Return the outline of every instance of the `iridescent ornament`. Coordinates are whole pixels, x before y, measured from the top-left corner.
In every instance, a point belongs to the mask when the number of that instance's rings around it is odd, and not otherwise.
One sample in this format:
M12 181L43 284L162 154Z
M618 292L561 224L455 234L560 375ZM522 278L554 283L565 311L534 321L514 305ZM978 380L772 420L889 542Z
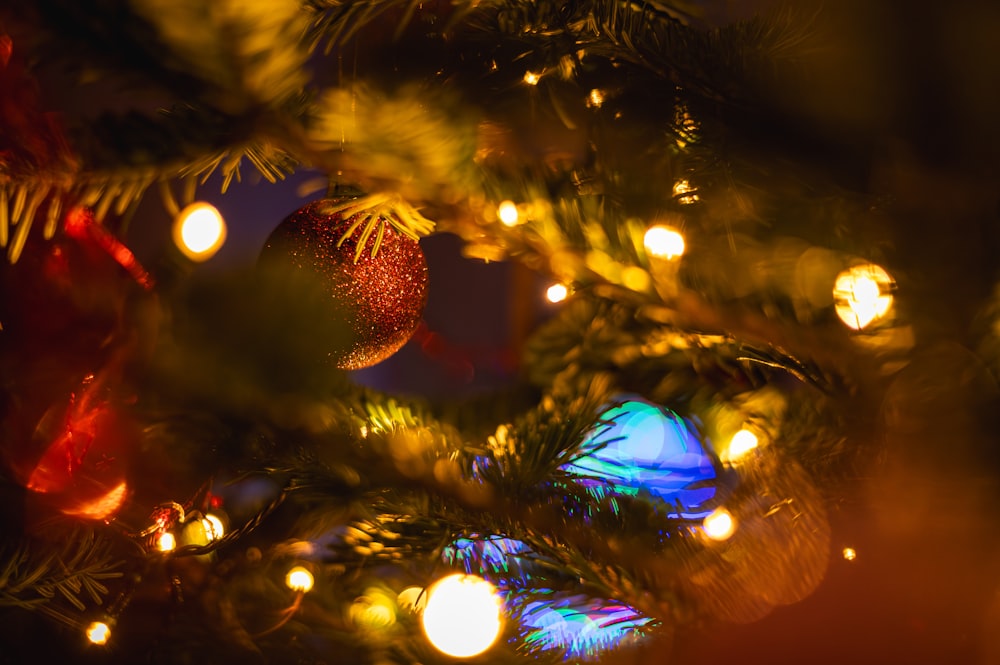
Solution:
M672 514L685 518L702 518L712 511L707 505L715 497L717 474L714 458L698 439L695 431L687 421L671 410L636 396L625 395L619 398L614 405L602 412L580 448L580 455L562 467L563 471L572 476L592 494L598 497L610 495L636 496L645 493L665 502L674 509Z
M639 639L642 635L641 628L652 622L632 607L613 600L602 600L577 594L571 595L548 591L543 591L532 595L516 609L523 632L522 639L527 647L543 651L560 650L573 660L594 658L606 651L627 642Z
M380 217L374 227L365 225L358 215L344 217L336 208L350 199L327 199L310 203L287 217L270 236L261 255L262 262L274 262L316 277L331 299L331 307L348 322L353 336L346 348L334 343L327 353L339 368L350 370L371 366L389 357L406 343L418 327L427 298L427 266L418 242L398 231Z

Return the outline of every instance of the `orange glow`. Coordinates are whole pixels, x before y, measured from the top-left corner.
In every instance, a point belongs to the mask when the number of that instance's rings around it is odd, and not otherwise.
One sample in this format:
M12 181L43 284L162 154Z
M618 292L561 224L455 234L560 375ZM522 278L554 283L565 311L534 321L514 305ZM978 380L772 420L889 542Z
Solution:
M86 628L85 633L88 639L92 644L99 645L104 645L109 641L111 633L111 629L106 623L98 621L94 621Z
M120 509L127 496L127 485L124 481L102 496L98 498L74 507L63 508L62 512L67 515L89 519L104 519L112 515Z

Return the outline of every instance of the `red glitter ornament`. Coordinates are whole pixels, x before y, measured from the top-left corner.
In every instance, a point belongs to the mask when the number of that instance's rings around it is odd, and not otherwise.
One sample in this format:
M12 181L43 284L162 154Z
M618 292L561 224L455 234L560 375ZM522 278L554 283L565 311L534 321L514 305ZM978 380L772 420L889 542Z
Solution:
M261 257L265 261L278 261L315 275L332 298L332 304L348 322L352 337L346 349L338 348L329 350L329 354L340 369L353 370L371 366L391 356L409 340L419 325L427 296L427 266L418 242L396 230L382 217L375 222L382 227L372 232L357 215L344 218L335 208L349 199L326 199L310 203L287 217L269 237Z

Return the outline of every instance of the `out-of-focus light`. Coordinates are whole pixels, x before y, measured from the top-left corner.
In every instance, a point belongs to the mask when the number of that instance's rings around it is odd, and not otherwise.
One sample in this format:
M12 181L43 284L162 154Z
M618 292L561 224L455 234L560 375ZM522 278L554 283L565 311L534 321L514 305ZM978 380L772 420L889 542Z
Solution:
M314 582L314 577L305 567L297 566L290 569L285 578L286 584L290 589L297 592L306 593L312 589Z
M525 83L532 86L537 85L540 80L541 76L540 75L530 71L526 71L523 79Z
M673 186L673 194L680 204L692 204L700 199L694 188L687 179L682 179L675 182Z
M157 548L162 552L170 552L176 549L177 542L176 541L176 537L170 532L162 532L157 540Z
M519 218L519 213L516 204L509 200L505 200L498 205L497 215L503 225L510 227L517 225Z
M730 441L727 451L727 456L730 461L738 460L757 447L759 442L757 436L751 431L746 429L742 429L735 433Z
M173 236L175 243L182 252L190 259L197 262L205 261L212 257L224 243L226 236L226 225L219 211L212 205L202 202L196 202L183 209L178 215L174 223Z
M89 642L96 645L104 645L109 641L111 634L111 629L105 622L95 621L89 624L85 630L85 634Z
M855 549L850 547L845 547L842 552L843 558L847 561L854 561L857 557L857 553Z
M604 92L599 89L595 88L590 91L588 99L588 106L597 108L601 107L604 101L605 97Z
M87 519L105 519L117 511L125 501L127 494L127 486L126 482L122 482L100 497L74 506L67 506L62 509L64 514Z
M201 520L207 537L209 541L213 541L217 540L223 536L225 531L223 521L217 516L209 513Z
M723 541L731 537L735 531L736 526L734 518L729 511L724 508L718 508L703 519L703 529L706 536L712 540Z
M491 583L475 575L454 574L439 580L428 591L428 599L421 618L423 630L432 645L444 654L458 658L467 658L483 653L492 646L501 632L502 624L502 601Z
M555 304L563 301L569 296L569 290L564 284L556 283L546 289L546 299L551 303Z
M892 290L894 282L891 276L881 267L873 264L866 264L853 267L839 274L836 279L833 291L836 313L845 325L853 329L858 330L883 317L889 312L893 302Z
M410 608L416 611L422 610L426 605L427 595L422 587L412 586L404 589L400 592L397 598L397 603L402 607Z
M356 599L349 609L349 614L355 625L363 628L374 629L386 628L396 623L396 607L392 600L383 592L376 589L368 590L365 595Z
M644 236L644 244L647 251L653 256L661 258L671 259L682 255L685 250L685 243L683 235L675 229L660 225L655 225L647 230Z

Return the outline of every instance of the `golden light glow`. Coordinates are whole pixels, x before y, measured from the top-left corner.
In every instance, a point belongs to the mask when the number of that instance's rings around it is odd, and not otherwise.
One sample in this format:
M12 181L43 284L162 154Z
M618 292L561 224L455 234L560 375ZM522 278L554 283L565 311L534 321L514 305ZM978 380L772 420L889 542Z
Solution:
M692 187L689 181L685 179L677 180L673 187L673 195L677 198L679 203L684 204L691 204L699 200L699 198L694 187Z
M351 605L349 613L355 625L366 628L373 629L385 628L392 625L396 622L396 609L392 599L379 590L371 588L364 596L360 597Z
M730 461L737 460L744 456L759 445L758 437L751 431L746 429L742 429L733 435L727 450L727 456Z
M866 264L853 267L839 274L836 279L833 292L836 312L844 324L853 329L858 330L883 317L889 312L893 302L891 291L894 285L892 277L881 267L873 264Z
M87 519L103 519L118 511L126 499L127 493L127 486L126 482L122 482L101 497L79 505L70 507L64 507L62 510L64 514Z
M224 243L226 236L226 225L219 211L212 205L202 202L197 202L188 206L181 211L174 222L173 233L174 242L183 253L190 259L197 262L205 261L212 257Z
M569 296L569 291L567 287L560 283L555 283L546 289L546 299L551 303L558 303L563 301Z
M656 225L649 228L644 235L644 244L646 249L652 256L669 259L680 256L685 252L685 238L675 229L661 225Z
M211 514L206 514L202 521L202 526L204 527L205 533L209 541L213 541L217 540L223 536L225 529L222 521L218 516Z
M305 593L311 590L314 584L314 578L311 572L302 566L297 566L290 569L285 578L286 584L291 590L298 592Z
M497 214L502 224L508 227L512 227L518 224L519 214L516 204L509 200L505 200L499 204Z
M735 531L736 525L734 518L729 511L724 508L718 508L703 519L703 527L705 535L712 540L723 541L731 537Z
M850 547L845 547L842 552L843 558L847 561L854 561L857 557L857 553L855 549Z
M494 586L487 581L475 575L454 574L441 579L427 591L428 598L421 619L424 632L431 644L446 655L459 658L468 658L485 652L496 640L502 629L502 602Z
M95 621L88 625L85 631L86 637L92 644L99 645L104 645L109 641L111 633L111 629L105 622Z
M605 96L603 91L599 89L595 88L590 91L588 101L588 105L592 107L601 107L604 101Z
M402 607L406 607L411 608L416 611L421 611L426 605L427 595L422 587L412 586L404 589L400 592L397 598L397 603Z
M169 552L175 550L177 544L175 536L169 532L162 532L157 540L157 548L162 552Z
M538 74L528 71L526 71L524 77L523 81L529 85L537 85L540 80L541 76Z

